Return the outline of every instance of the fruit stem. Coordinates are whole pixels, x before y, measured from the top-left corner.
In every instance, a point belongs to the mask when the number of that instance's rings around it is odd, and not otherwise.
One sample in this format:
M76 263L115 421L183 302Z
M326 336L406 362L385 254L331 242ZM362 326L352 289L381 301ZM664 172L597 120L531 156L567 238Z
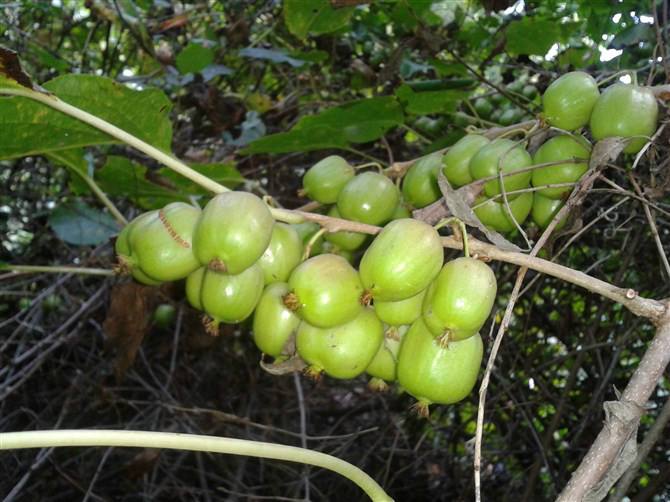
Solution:
M74 447L91 447L95 446L116 447L153 448L210 452L289 461L321 467L335 472L347 478L357 485L374 501L393 501L377 482L359 468L341 459L327 454L298 447L254 441L223 437L166 432L115 430L62 430L15 432L0 433L0 450L59 447L67 446Z
M87 275L108 276L113 276L118 274L115 271L110 269L78 267L60 266L38 266L22 265L0 264L0 270L7 270L22 273L63 273Z
M466 226L463 221L456 217L453 216L440 220L434 227L436 231L447 225L451 225L455 236L456 235L460 234L461 239L463 244L463 251L465 257L470 257L468 238Z
M609 82L622 76L627 75L631 78L631 83L634 85L638 85L637 72L630 70L622 70L611 75L597 82L597 86L600 87L605 84Z
M312 248L319 238L320 238L328 231L325 227L320 229L310 238L305 247L302 257L302 261L307 260L310 256Z
M368 167L376 167L380 174L383 174L384 169L382 165L378 162L374 161L370 162L354 166L353 165L354 170L359 170Z
M376 377L372 377L368 383L368 387L371 391L380 393L387 392L390 388L387 382L380 378Z

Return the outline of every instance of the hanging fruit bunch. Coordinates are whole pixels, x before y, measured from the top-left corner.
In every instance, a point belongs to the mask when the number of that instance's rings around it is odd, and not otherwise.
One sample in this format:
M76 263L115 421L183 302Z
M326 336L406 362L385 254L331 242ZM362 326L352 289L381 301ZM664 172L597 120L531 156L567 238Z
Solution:
M278 362L300 357L309 376L349 379L368 373L371 389L385 390L394 382L417 399L415 410L427 416L429 404L454 404L469 395L475 385L483 356L483 342L479 333L491 313L497 291L496 277L489 265L469 255L465 227L459 221L445 220L434 227L411 216L410 210L424 208L442 197L437 180L442 174L454 188L475 184L481 190L472 207L483 224L501 233L511 234L530 217L541 228L546 228L588 168L592 145L584 134L588 124L593 141L616 135L631 139L624 152L637 153L655 130L658 112L653 94L638 85L613 84L601 94L594 79L582 72L571 72L554 81L542 96L543 126L552 128L548 139L531 154L526 139L468 133L446 151L433 153L416 161L396 184L385 171L363 170L337 155L328 156L315 164L304 175L301 193L320 205L322 212L332 218L382 227L374 239L350 225L331 232L310 220L295 224L276 222L266 203L253 194L235 191L216 195L201 209L179 202L138 216L123 229L115 243L120 269L148 286L184 279L188 303L204 313L206 330L215 336L221 323L239 323L252 317L253 340L262 353ZM445 262L439 229L448 223L457 224L465 256ZM493 115L496 107L488 101L476 100L476 111ZM634 112L638 120L628 120Z

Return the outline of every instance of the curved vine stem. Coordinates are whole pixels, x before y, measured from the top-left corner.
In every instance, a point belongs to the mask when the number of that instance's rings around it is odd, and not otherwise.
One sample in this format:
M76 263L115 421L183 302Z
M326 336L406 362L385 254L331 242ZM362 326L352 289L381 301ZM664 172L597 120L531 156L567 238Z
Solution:
M56 96L28 89L2 88L0 92L2 94L18 96L32 99L72 117L82 121L133 147L158 161L201 186L215 193L222 193L230 190L229 189L194 170L173 156L153 146L112 124L96 116L63 101Z
M62 266L44 266L22 265L0 264L0 270L6 270L21 273L47 273L70 274L92 275L101 276L113 276L118 275L111 269Z
M451 225L453 230L454 236L460 235L462 242L464 255L466 258L470 257L468 238L466 226L463 221L456 217L452 216L444 219L439 222L434 227L436 231L442 228L447 225Z
M55 430L51 431L35 431L0 433L0 450L73 446L140 447L212 452L288 461L321 467L335 472L354 482L374 501L384 502L392 500L372 478L359 468L343 460L324 453L286 445L212 436L162 432L117 430Z

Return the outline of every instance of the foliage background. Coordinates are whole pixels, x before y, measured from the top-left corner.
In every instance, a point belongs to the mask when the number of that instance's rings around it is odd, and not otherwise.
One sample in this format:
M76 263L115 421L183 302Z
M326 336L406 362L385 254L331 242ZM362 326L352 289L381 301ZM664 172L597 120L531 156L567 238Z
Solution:
M53 92L96 109L224 183L271 195L288 208L304 203L296 194L303 171L325 154L340 153L353 162L407 160L454 143L469 124L485 126L474 106L478 97L486 97L501 114L492 122L520 121L539 112L539 95L557 75L578 67L603 78L625 69L637 70L640 82L666 83L666 1L450 1L404 0L363 3L340 0L336 9L326 0L179 2L160 0L89 0L0 3L2 44L19 52L29 74ZM0 276L0 430L101 427L206 433L309 446L350 460L371 474L398 500L471 500L473 496L471 442L475 428L477 393L456 406L435 407L429 423L409 415L409 396L371 394L362 378L347 383L327 379L317 384L290 376L271 376L260 369L247 325L232 327L218 339L207 338L177 286L151 290L116 281L66 275ZM550 500L560 491L601 427L602 403L625 385L651 336L652 328L618 306L554 279L533 276L517 306L489 388L482 477L485 500ZM14 263L112 265L111 238L119 229L76 172L90 173L128 218L145 209L206 194L131 149L93 137L57 116L43 117L44 129L27 128L37 110L18 109L3 98L0 109L0 260ZM206 500L283 497L323 500L361 499L358 490L334 475L280 463L203 454L129 450L71 449L19 452L0 455L0 492L9 500L103 499ZM668 296L668 283L639 201L600 182L572 220L572 231L553 239L547 252L562 263L654 298ZM670 500L670 445L664 436L650 453L630 493L632 500ZM664 242L669 232L665 135L634 174L658 208L656 220ZM177 322L164 330L152 323L151 312L162 301L178 306ZM504 310L515 268L495 263L500 290L497 309ZM669 394L667 378L658 388L639 432L645 433ZM606 176L628 191L632 188L624 168L633 162L627 158ZM107 76L122 85L101 82L85 75Z

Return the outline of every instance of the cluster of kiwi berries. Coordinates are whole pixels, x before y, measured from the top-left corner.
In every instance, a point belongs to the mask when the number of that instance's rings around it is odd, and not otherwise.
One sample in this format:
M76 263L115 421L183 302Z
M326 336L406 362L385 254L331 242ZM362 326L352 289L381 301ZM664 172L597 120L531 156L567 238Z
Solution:
M394 381L418 400L416 410L426 415L429 403L451 404L467 397L475 384L484 351L479 331L490 314L498 286L489 265L467 255L444 263L444 254L437 228L410 217L409 208L422 208L441 197L436 178L440 169L456 188L487 177L482 195L473 207L482 222L499 231L508 233L515 228L509 212L520 225L530 212L538 225L547 225L587 166L591 145L576 131L589 124L594 140L612 136L632 137L625 152L636 153L656 128L657 104L651 91L634 85L614 84L601 95L595 82L587 73L572 72L556 80L543 95L544 120L561 132L544 143L532 157L519 142L468 134L443 154L436 153L416 161L404 176L401 189L382 172L359 172L340 156L327 156L308 170L303 179L303 194L324 207L329 216L384 227L374 239L362 233L347 231L326 232L313 222L291 225L275 221L267 205L253 194L235 191L217 195L202 209L181 202L139 215L122 230L115 244L120 267L142 283L151 285L186 279L186 297L193 307L204 312L208 331L216 335L220 323L239 323L253 316L253 340L262 352L278 361L299 356L306 364L309 375L348 379L367 372L372 388L382 389ZM523 170L501 178L497 175Z
M331 155L313 166L304 177L304 190L314 201L333 205L329 212L356 221L384 227L370 243L367 235L350 232L336 232L324 235L334 247L308 257L322 232L307 236L307 246L300 234L301 226L276 222L266 204L253 194L234 191L214 196L202 210L184 203L171 203L163 208L142 214L126 225L115 243L120 267L144 284L155 285L165 281L186 280L186 297L191 305L205 313L207 331L216 335L220 323L240 323L253 315L253 340L263 353L279 361L298 356L307 364L306 372L316 378L323 373L337 379L351 379L366 372L371 376L370 387L381 390L394 381L419 400L416 409L424 415L430 403L452 404L468 396L476 381L484 350L478 331L490 314L497 288L494 273L484 262L466 256L444 263L444 252L437 229L398 210L400 191L388 177L375 171L358 174L343 158ZM332 251L349 251L347 258ZM359 259L358 270L351 264Z
M415 208L421 208L439 199L441 195L437 185L437 176L440 168L453 187L457 188L482 179L488 179L473 206L474 212L487 227L502 233L510 234L529 217L543 230L563 205L573 186L587 170L591 152L591 144L581 133L587 125L593 141L615 136L629 138L624 153L638 153L656 129L658 113L657 101L650 89L636 85L619 83L610 86L601 94L595 79L583 72L571 72L560 77L549 86L542 97L542 119L558 133L546 141L531 155L526 149L525 142L501 138L491 141L483 135L468 134L451 146L444 156L436 155L431 162L417 163L410 168L403 181L403 193L407 202ZM557 226L558 231L565 223L564 219Z

